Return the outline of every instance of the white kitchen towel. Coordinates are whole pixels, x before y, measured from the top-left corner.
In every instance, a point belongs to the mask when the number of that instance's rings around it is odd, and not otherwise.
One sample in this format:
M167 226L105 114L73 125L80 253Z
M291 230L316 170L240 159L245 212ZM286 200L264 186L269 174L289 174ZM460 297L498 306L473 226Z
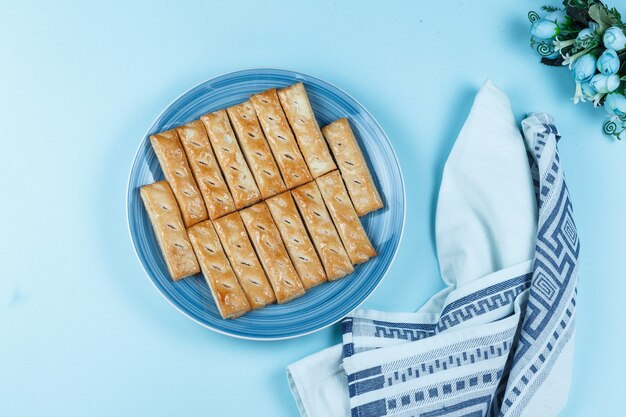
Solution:
M571 373L579 245L570 202L557 151L558 133L550 116L539 113L530 115L522 122L523 138L513 116L508 97L488 80L478 93L469 116L446 163L437 207L436 234L439 261L442 277L448 287L437 294L415 313L387 313L362 309L342 321L343 343L315 354L289 366L286 373L302 417L453 416L555 416L566 402Z

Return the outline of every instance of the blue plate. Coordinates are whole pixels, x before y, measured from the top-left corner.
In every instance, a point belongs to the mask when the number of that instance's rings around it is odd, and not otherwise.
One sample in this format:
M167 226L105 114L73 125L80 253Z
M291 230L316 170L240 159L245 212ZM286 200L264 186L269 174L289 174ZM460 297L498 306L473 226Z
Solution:
M136 253L147 274L166 299L185 315L198 323L215 331L235 337L259 340L275 340L301 336L321 329L339 321L364 302L379 284L393 261L402 235L405 217L405 192L403 179L397 158L384 132L367 110L349 95L333 85L314 77L293 71L270 69L253 69L226 74L202 83L182 95L166 108L149 129L141 142L131 169L127 193L127 212L129 229ZM385 208L362 218L364 227L378 253L376 257L364 264L357 266L352 274L340 280L320 285L308 291L304 296L283 305L272 305L232 320L221 319L206 282L200 274L174 283L170 278L148 218L139 195L139 187L163 179L163 174L149 142L149 135L187 123L203 115L247 100L250 95L270 88L287 86L297 82L304 84L321 127L341 117L348 117L358 139L384 201Z

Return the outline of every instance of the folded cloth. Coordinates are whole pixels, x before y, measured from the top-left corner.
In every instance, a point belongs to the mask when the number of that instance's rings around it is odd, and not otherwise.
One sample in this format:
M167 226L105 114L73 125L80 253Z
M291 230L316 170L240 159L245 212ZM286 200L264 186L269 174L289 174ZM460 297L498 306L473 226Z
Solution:
M477 95L468 118L446 163L437 206L436 231L437 248L442 277L447 286L415 313L387 313L361 309L342 321L343 343L317 353L287 367L289 383L302 417L453 416L554 416L561 410L567 398L571 376L579 245L572 209L557 150L559 135L551 117L542 113L531 113L522 123L523 138L515 122L507 96L488 80Z

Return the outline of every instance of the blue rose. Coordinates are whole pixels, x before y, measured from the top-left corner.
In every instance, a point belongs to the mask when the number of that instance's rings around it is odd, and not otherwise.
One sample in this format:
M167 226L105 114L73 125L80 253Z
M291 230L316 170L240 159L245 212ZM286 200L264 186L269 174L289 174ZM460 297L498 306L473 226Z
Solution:
M618 27L613 26L605 31L603 38L603 41L606 48L614 49L616 51L620 51L626 47L626 36L622 30Z
M541 19L534 22L531 27L531 34L536 37L540 39L550 39L556 37L560 33L560 29L557 24L553 21L548 20L544 19Z
M618 55L616 51L612 49L606 49L602 54L597 61L597 67L599 72L606 75L616 74L620 67L620 61Z
M591 54L585 54L577 60L575 62L573 65L573 74L576 81L581 82L586 82L590 81L596 72L596 58Z
M606 94L614 91L618 88L620 84L620 78L616 75L611 75L597 74L591 79L590 83L593 88L600 94Z
M549 13L543 18L546 20L552 21L556 23L558 24L556 25L562 26L571 22L572 20L565 12L561 10L557 10Z
M621 116L626 116L626 97L621 94L614 93L607 95L604 105L607 112L612 115Z

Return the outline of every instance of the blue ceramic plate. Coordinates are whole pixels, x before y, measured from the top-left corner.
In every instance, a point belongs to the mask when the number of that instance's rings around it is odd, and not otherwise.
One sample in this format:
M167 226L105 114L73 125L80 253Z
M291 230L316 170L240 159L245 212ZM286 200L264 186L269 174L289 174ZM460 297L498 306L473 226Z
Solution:
M316 331L337 322L364 302L379 284L394 259L403 232L405 213L405 195L404 184L397 158L383 130L363 106L342 90L322 80L293 71L269 69L252 69L226 74L202 83L185 93L166 108L149 129L141 142L131 169L127 193L127 211L129 228L136 253L147 274L162 294L179 310L197 323L221 333L247 339L272 340L296 337ZM149 135L187 123L203 115L247 100L250 95L270 88L287 86L297 82L304 84L321 127L341 117L348 117L358 139L384 201L385 208L362 218L363 225L379 256L355 268L355 272L340 280L320 285L308 291L304 296L283 305L272 305L232 320L221 319L206 282L200 274L174 283L170 278L148 218L139 195L139 187L163 179L163 175L149 141Z

